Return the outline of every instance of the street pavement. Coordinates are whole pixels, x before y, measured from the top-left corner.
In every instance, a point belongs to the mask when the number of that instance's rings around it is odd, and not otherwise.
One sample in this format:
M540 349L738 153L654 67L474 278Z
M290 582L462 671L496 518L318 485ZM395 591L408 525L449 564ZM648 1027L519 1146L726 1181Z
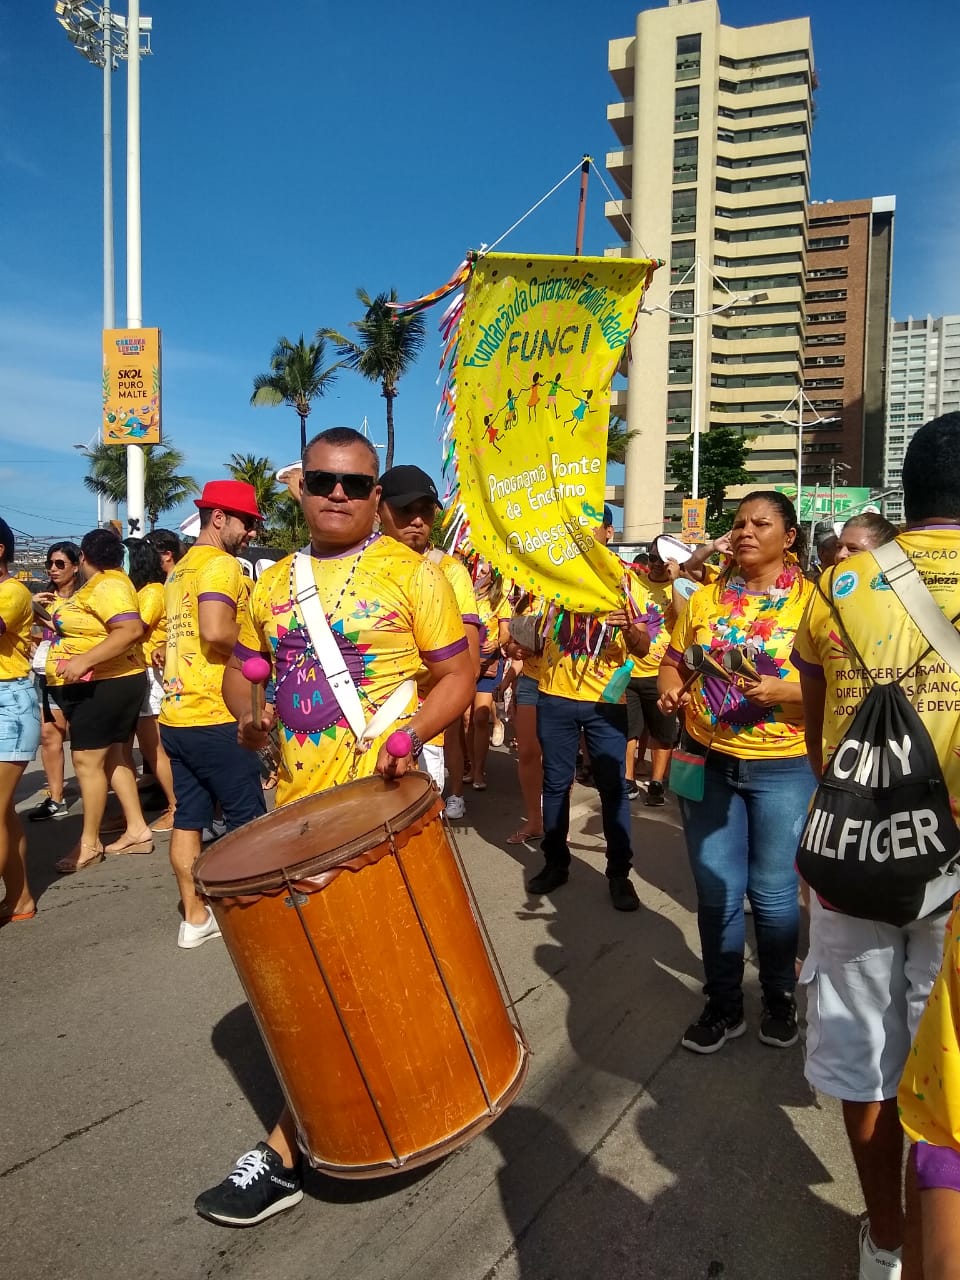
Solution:
M504 844L521 815L512 756L492 750L485 793L467 792L467 819L456 827L459 845L533 1053L528 1080L516 1104L465 1149L428 1168L374 1181L341 1181L309 1172L301 1206L256 1228L240 1231L215 1227L194 1215L193 1200L261 1137L278 1112L281 1096L225 948L218 939L188 953L177 949L177 896L162 836L153 855L113 858L76 876L59 877L52 865L79 837L79 802L68 819L29 826L31 876L41 909L36 920L0 929L0 1232L3 1275L11 1280L201 1280L587 1280L784 1280L785 1276L851 1280L856 1277L858 1190L836 1103L813 1095L802 1077L801 1049L775 1050L756 1041L759 998L754 961L748 966L748 1034L707 1058L679 1049L679 1034L702 1008L694 900L675 800L659 811L634 802L635 880L644 905L633 915L613 911L605 886L598 796L578 784L572 796L572 878L548 900L528 897L523 877L541 864L538 850ZM34 804L44 777L34 764L22 781L18 808Z

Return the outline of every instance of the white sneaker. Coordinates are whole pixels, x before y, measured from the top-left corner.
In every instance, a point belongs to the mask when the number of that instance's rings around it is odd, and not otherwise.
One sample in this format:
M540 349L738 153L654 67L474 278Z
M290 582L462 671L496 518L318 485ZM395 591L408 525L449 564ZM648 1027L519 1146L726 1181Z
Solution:
M210 828L203 828L201 835L201 840L202 844L207 844L223 836L226 832L226 825L225 821L218 819L214 819L211 824Z
M461 821L465 816L465 802L462 796L452 795L445 800L445 814L449 821Z
M865 1221L861 1224L860 1235L860 1280L900 1280L901 1272L901 1251L897 1250L892 1252L880 1249L874 1245L869 1233L869 1221Z
M207 919L205 923L199 926L192 925L185 921L180 923L178 938L178 946L182 949L195 949L207 941L221 936L221 931L211 910L207 907Z

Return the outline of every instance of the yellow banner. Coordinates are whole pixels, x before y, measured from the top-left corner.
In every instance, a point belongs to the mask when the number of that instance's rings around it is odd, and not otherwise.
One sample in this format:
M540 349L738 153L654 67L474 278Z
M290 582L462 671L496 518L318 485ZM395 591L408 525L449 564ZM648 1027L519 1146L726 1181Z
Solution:
M707 499L682 499L681 530L681 539L690 544L702 543L706 541L706 517Z
M121 445L136 444L161 444L161 381L160 330L156 328L134 329L104 329L103 334L103 416L102 439L105 444Z
M471 544L507 578L563 609L581 613L604 613L621 607L623 567L619 559L593 538L603 516L610 386L628 344L639 304L657 263L649 260L490 254L477 261L459 325L459 350L454 374L456 393L454 432L461 500L467 516Z

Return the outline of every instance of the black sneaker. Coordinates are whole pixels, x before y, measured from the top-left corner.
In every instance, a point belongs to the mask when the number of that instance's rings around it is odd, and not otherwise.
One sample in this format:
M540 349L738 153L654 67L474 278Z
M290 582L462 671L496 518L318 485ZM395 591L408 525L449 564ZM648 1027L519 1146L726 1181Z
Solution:
M304 1198L299 1170L285 1168L279 1154L263 1141L257 1147L241 1156L230 1175L221 1183L198 1196L194 1207L200 1216L219 1224L239 1227L255 1225L274 1215L294 1206Z
M635 889L628 876L617 876L608 879L609 891L613 907L620 911L630 912L638 910L640 905L639 898Z
M65 801L57 802L47 795L28 815L29 820L36 822L68 817L68 807Z
M635 781L627 780L626 787L626 795L628 800L632 801L638 799L643 794L641 788L637 785Z
M742 1036L747 1031L742 1009L724 1010L709 1000L703 1013L697 1022L688 1027L681 1040L681 1045L691 1051L702 1054L711 1054L721 1049L727 1040Z
M529 893L535 895L545 895L550 893L567 882L569 875L568 868L547 862L541 871L527 882L526 888Z
M651 807L664 805L665 799L664 785L662 781L652 780L647 783L647 792L645 801L645 805Z
M796 1007L793 997L784 996L768 1002L764 999L758 1036L762 1043L779 1048L789 1047L796 1043L799 1037Z

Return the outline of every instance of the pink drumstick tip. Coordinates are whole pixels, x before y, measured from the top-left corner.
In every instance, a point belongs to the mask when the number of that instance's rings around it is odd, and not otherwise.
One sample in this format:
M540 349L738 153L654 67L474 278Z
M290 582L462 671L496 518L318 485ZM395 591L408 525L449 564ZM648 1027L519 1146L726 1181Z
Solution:
M386 748L389 755L398 759L403 758L410 754L412 749L412 741L410 736L406 731L398 730L391 734L386 743Z
M241 666L242 675L252 683L264 683L269 679L271 672L271 665L264 657L253 656L244 660Z

